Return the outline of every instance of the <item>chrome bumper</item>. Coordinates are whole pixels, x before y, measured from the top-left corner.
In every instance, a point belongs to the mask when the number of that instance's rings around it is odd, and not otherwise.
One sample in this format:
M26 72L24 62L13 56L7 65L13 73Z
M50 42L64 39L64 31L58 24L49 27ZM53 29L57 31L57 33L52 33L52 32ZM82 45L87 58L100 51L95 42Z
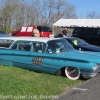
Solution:
M87 74L82 74L82 77L86 79L89 79L96 76L97 74L98 73L93 73L89 74L88 72L88 74L86 73Z
M99 71L90 73L86 73L82 72L81 74L83 78L87 79L97 76L97 75L100 71L99 69Z

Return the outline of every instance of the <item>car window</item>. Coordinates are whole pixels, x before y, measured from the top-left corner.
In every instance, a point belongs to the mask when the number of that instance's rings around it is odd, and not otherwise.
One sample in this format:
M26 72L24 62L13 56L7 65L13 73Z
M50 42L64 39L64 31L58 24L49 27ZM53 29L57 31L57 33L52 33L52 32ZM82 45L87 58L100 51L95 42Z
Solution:
M51 30L49 29L51 28L43 26L42 28L43 32L47 32Z
M61 40L54 40L50 41L46 44L49 44L47 45L47 49L46 52L50 54L55 53L61 53L72 50L76 50L64 39L59 39Z
M100 35L100 30L99 28L97 34Z
M52 54L53 52L54 54L54 43L52 42L48 42L46 53Z
M83 45L87 44L84 40L76 38L72 38L67 40L70 40L74 45L78 46L79 45Z
M87 33L93 33L95 29L93 28L86 28L85 31Z
M12 47L12 49L20 50L25 51L31 51L31 42L27 41L17 41Z
M76 39L74 40L73 41L74 45L79 45L78 41Z
M22 27L21 32L26 32L27 27Z
M0 48L4 47L5 48L9 48L14 41L13 40L1 39L0 40Z
M74 32L81 33L83 33L85 29L86 28L75 28Z
M38 32L42 32L41 26L37 26L37 29L40 31Z
M46 44L42 42L34 42L33 45L33 52L44 53L46 48Z

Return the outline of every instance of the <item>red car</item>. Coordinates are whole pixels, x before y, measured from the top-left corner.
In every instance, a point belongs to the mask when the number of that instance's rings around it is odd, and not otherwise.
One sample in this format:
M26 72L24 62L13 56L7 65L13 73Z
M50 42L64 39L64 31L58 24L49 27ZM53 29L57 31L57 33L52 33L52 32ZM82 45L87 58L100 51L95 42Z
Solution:
M37 27L38 31L39 31L40 37L49 37L52 33L51 29L49 27L45 26L24 26L19 30L12 31L11 35L14 36L34 36L34 32L33 32L36 27Z

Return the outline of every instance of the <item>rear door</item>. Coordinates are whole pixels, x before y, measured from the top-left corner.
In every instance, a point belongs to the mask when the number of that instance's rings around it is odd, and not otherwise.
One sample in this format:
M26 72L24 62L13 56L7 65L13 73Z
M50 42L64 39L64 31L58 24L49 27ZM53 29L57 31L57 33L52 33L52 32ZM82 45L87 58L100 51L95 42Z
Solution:
M44 52L46 47L46 44L42 42L33 42L33 48L32 52L29 52L31 53L27 56L29 57L27 61L28 63L27 62L28 68L30 68L32 70L42 72L50 73L50 70L48 70L52 68L50 68L50 64L51 62L50 61L49 54L47 54ZM53 72L52 70L51 73Z
M31 42L29 41L17 41L12 47L11 54L11 58L10 58L14 66L23 68L28 69L28 65L27 65L30 53L31 49Z

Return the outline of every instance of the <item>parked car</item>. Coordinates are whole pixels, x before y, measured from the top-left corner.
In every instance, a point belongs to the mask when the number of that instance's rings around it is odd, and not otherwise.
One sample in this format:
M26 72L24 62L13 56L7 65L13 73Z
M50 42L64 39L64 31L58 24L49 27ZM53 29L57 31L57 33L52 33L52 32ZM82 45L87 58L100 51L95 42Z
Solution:
M74 29L72 33L73 38L74 37L79 37L77 38L83 39L87 42L91 44L100 46L100 29L98 26L97 28L93 27L89 28L90 27L78 27L74 28Z
M41 38L42 37L49 37L52 33L51 29L49 28L51 27L43 26L38 26L35 25L31 26L24 26L19 30L15 30L11 32L11 35L14 36L34 36L34 29L37 28L39 32Z
M0 37L11 37L11 36L7 34L2 31L0 31Z
M90 44L83 40L79 38L73 37L67 37L65 38L74 48L74 49L83 51L87 51L96 52L100 52L100 47L95 45Z
M0 64L10 66L14 66L18 67L35 71L47 73L51 74L55 74L60 75L65 74L66 76L67 77L72 80L78 80L82 74L82 77L89 79L88 78L95 77L100 70L100 58L99 54L98 56L92 53L92 54L85 52L76 51L65 39L57 38L42 38L41 36L41 39L37 37L2 37L4 38L0 38Z

